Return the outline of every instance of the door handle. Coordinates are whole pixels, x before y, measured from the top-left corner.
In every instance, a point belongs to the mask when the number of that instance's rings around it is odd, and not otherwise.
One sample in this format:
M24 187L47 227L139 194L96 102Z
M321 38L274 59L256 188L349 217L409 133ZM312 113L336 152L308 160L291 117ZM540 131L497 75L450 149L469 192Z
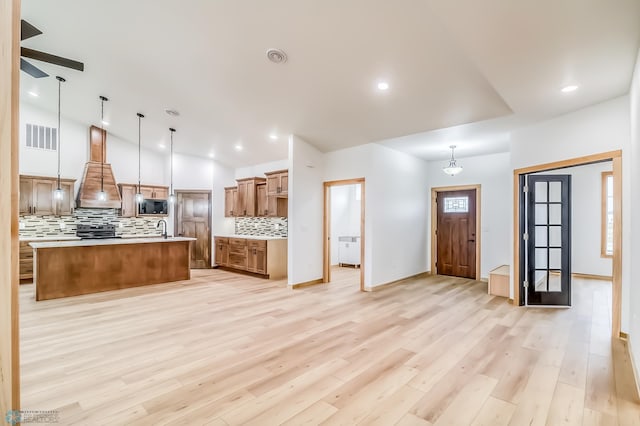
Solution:
M475 240L470 240L472 239L468 240L468 242L475 242Z

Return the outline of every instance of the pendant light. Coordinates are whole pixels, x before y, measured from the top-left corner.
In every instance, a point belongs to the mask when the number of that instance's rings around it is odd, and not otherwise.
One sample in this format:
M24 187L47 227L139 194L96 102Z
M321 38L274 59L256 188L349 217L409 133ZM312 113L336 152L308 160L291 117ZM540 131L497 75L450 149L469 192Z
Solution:
M446 165L443 169L444 173L445 173L451 176L454 176L458 174L463 170L462 166L458 165L457 162L454 157L454 150L456 147L456 145L452 145L450 146L451 152L451 158L449 161L448 165Z
M54 193L54 200L63 200L64 196L64 192L61 187L61 175L60 171L61 165L61 139L60 135L61 111L61 84L66 81L63 77L55 76L58 81L58 115L57 138L57 149L58 153L57 162L57 187Z
M104 119L104 103L109 100L104 96L99 96L101 103L101 187L98 193L97 197L99 201L107 201L107 194L104 190L104 164L105 160L104 156L105 150L105 142Z
M144 201L144 197L141 191L141 119L144 118L144 114L138 113L137 112L139 128L138 147L138 185L137 192L135 198L136 203L140 204Z
M174 193L173 184L173 136L176 130L175 128L169 128L170 132L170 193L169 198L168 200L170 204L174 204L176 201L176 197Z

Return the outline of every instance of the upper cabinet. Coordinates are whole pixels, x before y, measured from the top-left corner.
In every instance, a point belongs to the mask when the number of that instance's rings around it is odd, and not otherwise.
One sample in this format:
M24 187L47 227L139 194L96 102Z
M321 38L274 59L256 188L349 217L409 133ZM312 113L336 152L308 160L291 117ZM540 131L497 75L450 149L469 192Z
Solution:
M242 216L255 217L257 212L256 184L257 185L265 182L265 178L254 177L252 178L248 178L237 180L237 195L234 212L235 212L234 216Z
M57 188L57 178L50 177L20 176L20 187L19 214L24 215L72 215L75 205L74 194L75 196L74 186L75 180L69 179L60 179L60 186L63 191L63 196L61 200L56 200L54 196L54 192Z
M225 217L235 217L235 210L237 195L238 187L225 187Z
M237 187L225 187L225 217L287 217L288 209L288 170L281 170L279 171L265 173L266 178L256 177L240 179L237 180Z
M267 196L286 197L288 196L288 170L282 170L266 173L265 172L267 184Z

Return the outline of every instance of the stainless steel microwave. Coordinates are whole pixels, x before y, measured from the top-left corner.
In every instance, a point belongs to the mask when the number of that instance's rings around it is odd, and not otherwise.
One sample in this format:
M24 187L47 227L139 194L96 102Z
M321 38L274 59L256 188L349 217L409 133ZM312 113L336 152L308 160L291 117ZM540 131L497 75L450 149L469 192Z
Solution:
M138 205L138 215L168 215L168 204L167 200L155 199L146 199Z

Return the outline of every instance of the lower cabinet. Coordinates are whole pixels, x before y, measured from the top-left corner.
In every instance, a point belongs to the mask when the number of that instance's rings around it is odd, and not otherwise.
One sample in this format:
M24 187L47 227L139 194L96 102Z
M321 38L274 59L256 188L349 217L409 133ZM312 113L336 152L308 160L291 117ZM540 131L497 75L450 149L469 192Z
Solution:
M33 249L29 245L29 241L20 241L19 246L19 280L28 280L33 278Z
M272 279L278 279L287 277L287 239L264 240L228 237L215 237L215 262L217 266L259 274Z

